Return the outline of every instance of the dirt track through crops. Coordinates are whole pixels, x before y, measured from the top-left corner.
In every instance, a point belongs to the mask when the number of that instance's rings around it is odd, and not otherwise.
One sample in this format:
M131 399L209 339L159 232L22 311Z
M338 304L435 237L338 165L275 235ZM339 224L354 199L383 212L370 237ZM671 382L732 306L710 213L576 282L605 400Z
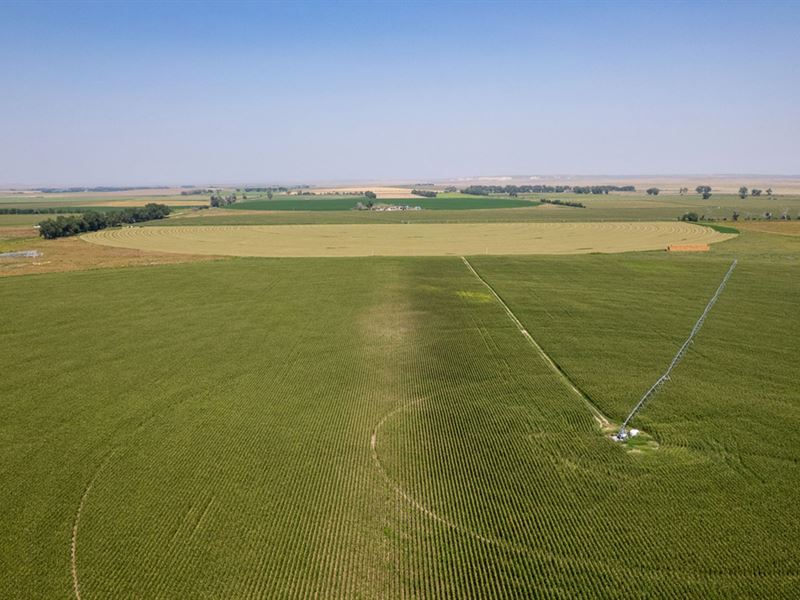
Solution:
M534 347L540 356L548 366L571 391L581 398L597 422L601 429L610 427L611 421L591 401L577 386L544 350L540 345L530 334L525 327L495 290L473 267L465 257L461 257L463 262L474 276L486 287L501 306L529 344Z

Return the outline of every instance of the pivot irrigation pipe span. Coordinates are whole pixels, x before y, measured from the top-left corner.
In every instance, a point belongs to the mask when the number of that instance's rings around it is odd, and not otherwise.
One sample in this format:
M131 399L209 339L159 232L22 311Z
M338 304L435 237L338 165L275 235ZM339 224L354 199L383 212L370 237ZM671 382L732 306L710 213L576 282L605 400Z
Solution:
M674 357L668 368L665 372L640 399L634 407L623 423L615 439L624 440L627 436L627 427L629 423L645 404L648 399L652 396L670 379L670 375L672 371L682 359L696 334L698 333L704 323L707 316L721 294L737 264L737 260L734 260L722 280L718 288L709 301L700 317L695 324L689 336L680 348Z

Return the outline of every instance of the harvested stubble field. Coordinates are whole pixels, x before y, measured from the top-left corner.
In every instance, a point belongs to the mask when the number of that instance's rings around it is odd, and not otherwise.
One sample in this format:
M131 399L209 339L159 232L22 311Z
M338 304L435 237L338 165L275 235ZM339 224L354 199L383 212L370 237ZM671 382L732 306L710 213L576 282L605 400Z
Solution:
M0 277L29 275L103 268L115 268L133 266L148 266L219 258L211 255L200 255L167 253L144 250L87 244L77 237L64 238L53 240L44 240L38 237L32 237L30 229L0 228L0 252L16 252L28 250L36 250L41 254L34 258L8 258L0 259Z
M402 256L556 254L604 253L664 249L670 244L714 243L733 237L708 228L682 222L654 223L521 223L471 224L337 225L177 227L141 227L104 230L83 236L85 241L111 246L168 252L222 255L280 257L362 256Z
M800 509L797 504L800 408L793 359L800 327L794 313L800 299L796 262L777 261L762 253L763 239L795 242L794 238L753 233L760 241L745 258L684 362L638 423L659 440L657 452L630 453L601 434L588 409L553 373L478 279L456 258L251 259L13 278L1 287L0 333L0 395L0 503L4 508L0 558L0 597L107 597L548 597L601 596L668 597L792 597L800 584ZM693 256L647 255L470 258L471 262L551 356L606 414L618 420L660 371L690 328L728 264L713 253ZM725 244L746 255L748 234Z

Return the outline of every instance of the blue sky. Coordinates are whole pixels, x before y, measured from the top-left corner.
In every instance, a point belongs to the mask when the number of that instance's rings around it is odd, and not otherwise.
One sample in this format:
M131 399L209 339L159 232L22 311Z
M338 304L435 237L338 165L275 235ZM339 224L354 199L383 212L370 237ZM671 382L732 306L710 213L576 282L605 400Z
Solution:
M0 3L0 184L159 184L437 178L474 175L555 174L800 173L800 3L411 3L11 3Z

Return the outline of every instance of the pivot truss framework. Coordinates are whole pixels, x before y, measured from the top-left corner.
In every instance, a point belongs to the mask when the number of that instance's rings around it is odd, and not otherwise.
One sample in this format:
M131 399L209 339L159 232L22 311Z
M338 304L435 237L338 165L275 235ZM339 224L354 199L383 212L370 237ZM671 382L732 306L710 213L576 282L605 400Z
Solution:
M626 418L615 438L620 440L625 439L628 435L628 424L642 408L651 397L670 379L670 375L673 370L685 355L696 334L698 333L705 321L711 309L723 291L737 264L737 260L734 260L722 280L718 288L709 301L700 317L695 324L689 336L679 349L667 369L645 393L636 404Z

